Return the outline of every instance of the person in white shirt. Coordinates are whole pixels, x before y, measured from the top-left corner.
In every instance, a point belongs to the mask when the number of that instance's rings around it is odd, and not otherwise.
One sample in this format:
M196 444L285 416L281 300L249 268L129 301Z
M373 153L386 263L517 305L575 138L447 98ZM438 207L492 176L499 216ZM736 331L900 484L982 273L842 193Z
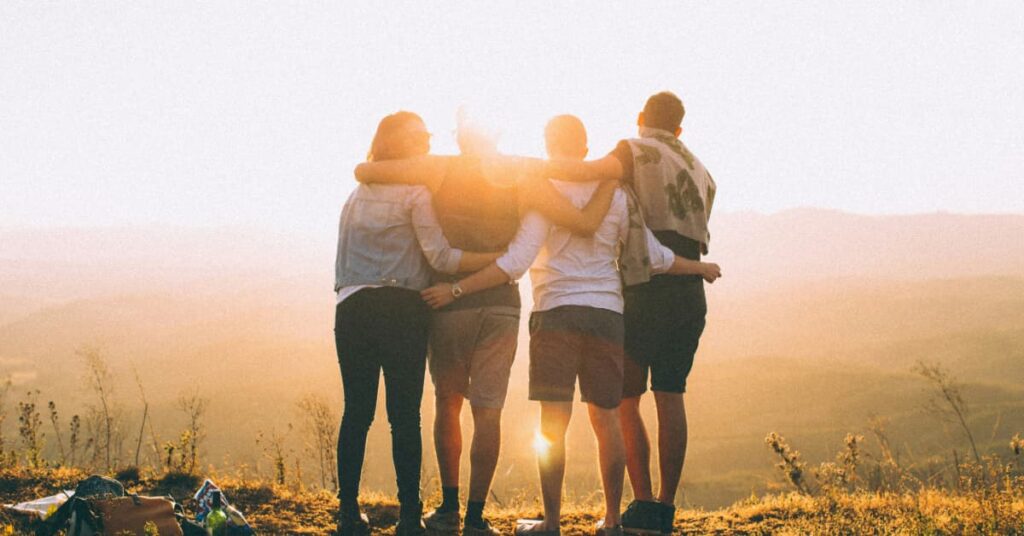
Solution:
M530 269L535 305L530 320L530 399L541 402L541 431L547 452L540 455L539 465L545 512L544 520L519 525L516 534L557 535L559 531L561 494L565 463L565 434L571 415L575 386L578 376L582 401L586 403L599 448L600 465L607 510L597 529L598 534L621 534L620 507L625 466L625 451L618 413L623 388L624 338L622 284L616 265L620 245L630 229L626 194L620 190L613 197L611 208L592 237L583 237L550 223L535 211L527 214L507 252L491 266L453 284L438 284L420 293L431 307L441 308L461 296L515 280ZM577 117L565 115L552 118L545 130L547 149L550 158L582 160L587 152L586 130ZM676 257L669 249L661 245L650 231L646 231L651 268L654 273L693 274L712 282L721 275L718 265ZM552 181L556 189L578 207L584 206L600 185L596 182L580 183Z

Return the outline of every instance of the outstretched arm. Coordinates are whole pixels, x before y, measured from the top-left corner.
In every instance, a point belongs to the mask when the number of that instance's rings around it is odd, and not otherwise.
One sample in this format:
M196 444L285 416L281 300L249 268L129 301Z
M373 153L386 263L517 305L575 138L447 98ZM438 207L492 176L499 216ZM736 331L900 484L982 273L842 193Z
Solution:
M474 272L482 269L493 263L505 253L503 252L484 253L478 252L463 251L463 252L458 264L458 272Z
M545 174L549 177L561 180L576 182L599 181L620 181L623 177L623 167L620 161L614 155L610 154L599 159L587 161L563 160L550 160L545 167Z
M651 272L656 273L665 273L673 275L698 275L711 284L721 276L721 270L718 264L687 259L676 255L668 248L659 242L650 229L645 227L644 231L647 245L648 254L651 264Z
M431 155L424 155L405 159L365 162L356 166L355 175L358 182L365 183L422 185L435 192L445 177L450 160L456 157Z
M709 283L714 283L717 279L721 277L721 270L718 264L692 260L677 256L675 256L672 264L666 273L676 275L699 275Z
M578 209L563 196L546 178L534 178L520 184L520 210L523 214L530 210L535 210L540 213L552 223L568 229L575 234L586 237L592 236L604 219L610 207L617 183L612 181L602 182L583 210Z
M516 236L510 244L507 252L489 266L463 279L457 283L464 294L471 294L515 280L522 276L532 263L546 239L550 225L539 214L532 212L525 217ZM452 291L453 285L446 283L440 283L421 292L421 297L434 309L444 307L456 299Z

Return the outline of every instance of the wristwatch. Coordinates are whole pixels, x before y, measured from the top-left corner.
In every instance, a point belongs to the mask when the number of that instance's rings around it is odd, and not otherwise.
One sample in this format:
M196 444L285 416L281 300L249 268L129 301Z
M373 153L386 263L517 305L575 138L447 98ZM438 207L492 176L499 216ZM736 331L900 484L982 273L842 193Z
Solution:
M461 287L458 282L451 284L451 293L454 299L458 299L465 293Z

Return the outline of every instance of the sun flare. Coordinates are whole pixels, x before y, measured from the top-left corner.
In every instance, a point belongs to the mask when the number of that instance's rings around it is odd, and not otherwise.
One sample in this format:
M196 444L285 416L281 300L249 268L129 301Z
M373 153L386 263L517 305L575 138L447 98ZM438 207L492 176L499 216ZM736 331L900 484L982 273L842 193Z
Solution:
M533 448L537 455L542 457L547 455L551 446L551 442L537 429L533 442Z

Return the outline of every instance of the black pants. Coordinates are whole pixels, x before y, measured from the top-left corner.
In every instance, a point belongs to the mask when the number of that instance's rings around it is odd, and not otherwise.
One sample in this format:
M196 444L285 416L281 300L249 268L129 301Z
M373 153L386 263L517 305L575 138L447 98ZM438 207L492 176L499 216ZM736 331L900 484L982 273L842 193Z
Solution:
M420 408L423 391L430 317L428 308L417 292L408 289L385 287L358 291L336 307L335 338L344 391L344 411L339 434L338 457L339 497L342 509L352 511L358 507L358 493L368 431L374 418L380 373L384 373L387 415L391 427L393 460L396 472L399 502L415 506L420 500L420 471L422 454Z

